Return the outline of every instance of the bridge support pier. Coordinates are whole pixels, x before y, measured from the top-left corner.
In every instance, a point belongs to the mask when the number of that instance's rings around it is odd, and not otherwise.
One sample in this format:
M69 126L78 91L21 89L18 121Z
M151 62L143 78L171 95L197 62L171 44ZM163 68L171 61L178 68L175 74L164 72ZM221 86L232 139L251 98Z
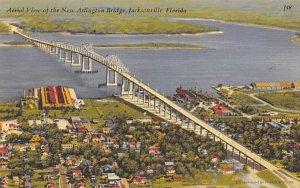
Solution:
M76 53L72 55L72 60L71 65L74 66L81 66L82 62L82 55L81 55L77 53ZM75 58L75 57L77 56L77 62Z
M106 75L106 85L109 86L117 86L117 73L113 70L109 68L107 68ZM110 76L111 72L113 75L113 79L114 77L113 81L111 81L111 77Z
M91 72L92 70L92 62L90 58L82 56L82 60L81 69L82 72Z
M133 83L131 82L127 79L123 77L122 78L122 84L121 91L121 95L127 94L128 95L132 95L133 93Z
M64 55L63 50L61 47L59 50L59 60L64 60L65 59L65 55L64 57L65 53Z
M72 52L67 50L65 50L65 63L72 63L73 57L72 56ZM69 57L70 55L70 59Z
M50 46L50 52L48 53L53 54L57 54L57 48L53 46Z

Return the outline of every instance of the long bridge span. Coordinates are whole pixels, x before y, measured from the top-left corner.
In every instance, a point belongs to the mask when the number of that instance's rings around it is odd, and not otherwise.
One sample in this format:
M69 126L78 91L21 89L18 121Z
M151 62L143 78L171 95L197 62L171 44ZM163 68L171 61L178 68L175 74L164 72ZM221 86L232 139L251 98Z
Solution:
M51 54L57 54L59 58L76 66L81 66L81 72L88 72L92 70L92 60L103 65L107 68L106 84L109 86L113 86L117 85L117 74L119 74L122 78L121 98L131 103L159 116L168 121L178 125L186 129L196 132L197 134L208 135L216 141L224 142L224 147L234 155L238 155L239 159L244 158L246 165L250 165L254 168L257 166L262 166L269 170L285 183L286 186L292 188L296 188L300 187L300 183L299 179L292 176L286 171L275 166L271 163L231 138L222 132L214 128L179 106L169 99L138 79L131 75L128 70L120 61L116 56L102 56L96 53L90 48L87 46L76 46L59 42L52 42L33 38L15 26L11 26L13 32L23 37L30 42ZM113 80L112 82L111 73L113 73ZM77 64L75 62L77 58Z

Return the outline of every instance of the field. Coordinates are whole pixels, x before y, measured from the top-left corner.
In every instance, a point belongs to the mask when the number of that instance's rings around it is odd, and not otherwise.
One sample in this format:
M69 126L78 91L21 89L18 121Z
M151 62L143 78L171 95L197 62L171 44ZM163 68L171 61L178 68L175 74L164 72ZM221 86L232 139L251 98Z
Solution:
M9 33L10 32L10 28L6 25L4 23L0 22L0 33Z
M160 179L153 182L151 186L156 188L161 187L169 187L182 186L203 185L222 185L237 186L243 188L249 187L242 181L241 182L240 174L226 174L228 175L223 174L219 174L213 175L213 173L209 172L200 172L194 177L189 177L191 176L185 177L181 181L173 182L169 182L165 179Z
M28 17L18 25L23 29L32 31L41 32L61 32L80 33L103 34L176 34L187 33L191 34L207 32L212 31L218 31L218 28L211 26L205 26L187 23L179 22L174 22L159 18L151 17L134 18L130 18L119 16L109 16L105 14L98 13L90 17L70 18L59 17L53 18L42 15L34 17Z
M267 102L276 107L287 109L298 110L300 110L300 99L299 101L300 96L300 92L296 91L285 91L283 92L264 93L262 93L258 94L257 97Z
M286 188L285 184L272 173L268 170L264 170L259 172L258 171L257 176L258 176L267 182L275 185L281 188Z
M240 92L235 92L231 95L232 99L231 100L233 105L249 105L262 104L261 102L254 99Z
M50 110L48 116L54 118L63 118L68 119L72 117L73 116L78 116L87 118L91 120L92 119L98 119L99 123L97 125L93 125L95 129L99 128L99 125L103 125L105 121L105 119L107 119L111 118L115 116L134 117L148 117L148 116L137 110L131 107L115 98L106 98L104 99L85 99L84 101L86 105L84 106L79 110L74 110L64 111L57 109ZM42 112L42 110L32 109L25 109L23 112L23 117L26 117L28 119L35 117L41 116Z
M11 117L14 116L19 109L17 106L17 103L11 102L0 102L0 120L2 119L6 119Z
M189 18L200 18L211 19L222 20L227 22L246 23L275 27L290 29L296 30L300 31L300 21L299 17L296 19L291 19L284 17L279 14L278 15L278 16L271 15L267 15L260 12L254 10L248 11L242 11L237 9L229 8L220 8L212 7L210 8L195 8L191 10L188 14L183 15L184 17Z

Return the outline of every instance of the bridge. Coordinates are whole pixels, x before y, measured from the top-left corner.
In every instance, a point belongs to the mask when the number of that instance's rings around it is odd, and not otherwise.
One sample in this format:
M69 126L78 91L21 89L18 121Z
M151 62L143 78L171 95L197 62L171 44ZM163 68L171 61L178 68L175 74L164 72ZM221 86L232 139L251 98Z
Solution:
M64 60L66 63L70 63L74 66L81 66L81 72L87 72L92 71L92 61L102 64L107 68L106 84L109 86L117 86L117 74L119 74L122 78L121 98L154 114L170 122L178 125L185 129L193 131L197 134L209 136L216 141L219 141L223 143L226 150L230 152L232 156L236 155L240 160L243 159L244 163L253 167L261 166L269 170L285 183L287 187L294 188L300 187L300 183L299 179L292 176L286 171L278 168L271 163L231 138L222 132L216 129L179 106L169 99L138 79L131 75L129 71L121 62L117 56L102 56L94 52L92 48L86 45L82 46L76 46L59 42L51 42L30 37L17 27L11 26L13 32L23 37L30 42L50 54L56 54L60 60ZM111 73L114 76L111 78Z

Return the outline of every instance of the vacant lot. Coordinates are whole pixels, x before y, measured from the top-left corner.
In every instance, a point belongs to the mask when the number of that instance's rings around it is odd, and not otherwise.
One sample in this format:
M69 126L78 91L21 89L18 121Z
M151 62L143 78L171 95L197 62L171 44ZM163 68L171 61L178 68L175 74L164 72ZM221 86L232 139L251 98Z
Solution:
M262 93L257 95L257 97L271 104L276 107L295 110L300 110L300 92L296 91L295 92L291 91L285 91L287 92L282 92L266 93Z

